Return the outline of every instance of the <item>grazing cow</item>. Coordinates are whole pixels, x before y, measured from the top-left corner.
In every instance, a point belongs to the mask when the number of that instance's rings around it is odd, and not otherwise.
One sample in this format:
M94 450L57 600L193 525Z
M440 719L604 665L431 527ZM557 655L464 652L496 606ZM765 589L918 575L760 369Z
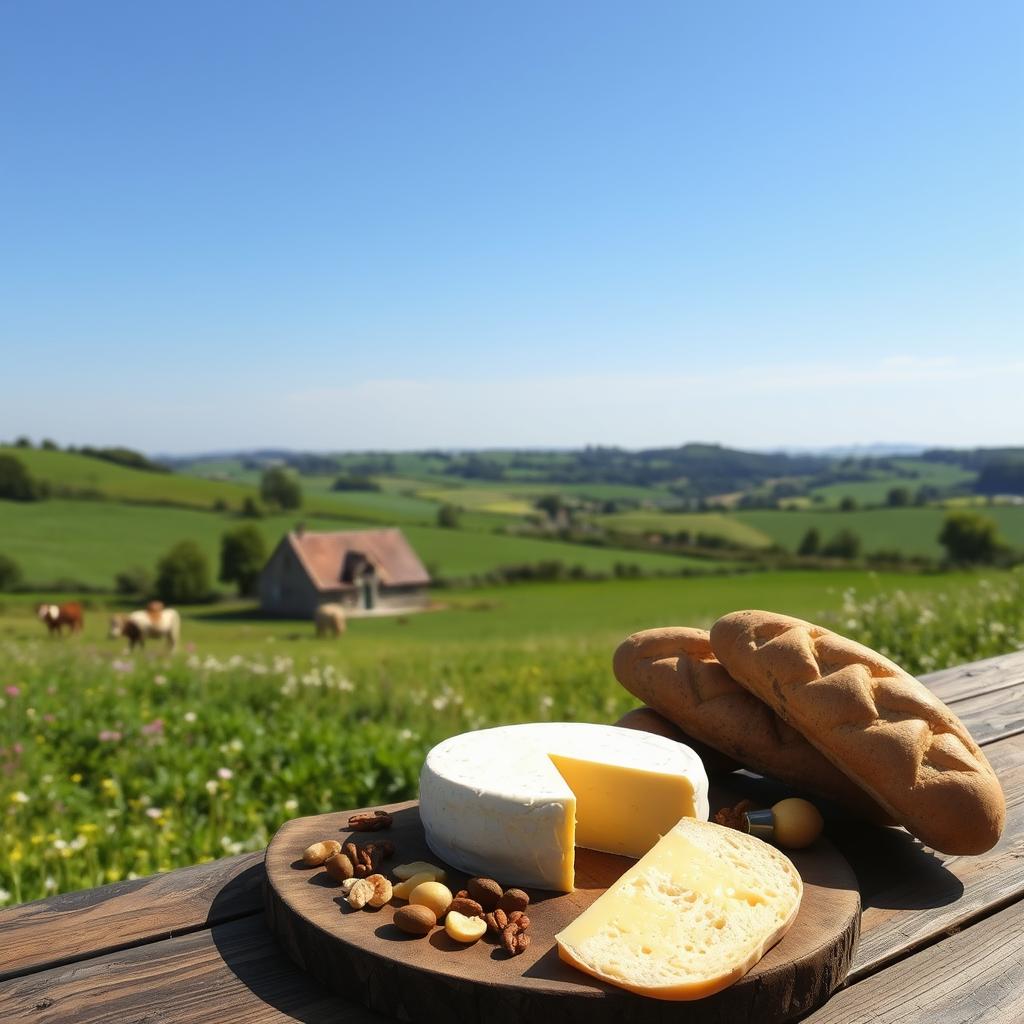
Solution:
M328 635L339 636L345 632L347 627L345 610L342 605L334 603L320 605L316 610L314 618L316 633L318 637Z
M128 639L130 649L144 645L145 639L164 639L170 651L174 651L177 647L180 639L180 616L176 610L165 608L161 602L151 602L146 608L127 613L112 616L109 637L124 637Z
M82 631L84 621L82 607L78 602L66 602L59 604L40 604L37 609L37 616L47 627L50 634L62 635L62 630L65 625L69 627L69 632L73 633Z

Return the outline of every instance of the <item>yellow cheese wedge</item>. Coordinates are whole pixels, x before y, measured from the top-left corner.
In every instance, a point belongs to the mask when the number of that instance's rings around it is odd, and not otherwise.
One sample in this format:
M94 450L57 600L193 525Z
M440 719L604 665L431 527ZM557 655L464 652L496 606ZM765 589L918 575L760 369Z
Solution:
M803 885L796 868L783 853L756 838L712 823L685 817L595 902L556 937L560 959L589 974L636 993L667 1000L697 999L713 994L738 980L785 934L797 916Z

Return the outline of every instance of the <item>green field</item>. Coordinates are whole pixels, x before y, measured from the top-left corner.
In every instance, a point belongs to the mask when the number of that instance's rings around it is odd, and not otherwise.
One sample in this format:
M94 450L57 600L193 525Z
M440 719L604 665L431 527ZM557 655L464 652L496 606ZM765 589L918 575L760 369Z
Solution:
M32 616L30 595L5 596L0 608L0 803L6 814L0 836L0 905L170 869L261 847L288 818L413 797L425 751L442 738L466 730L519 721L566 720L613 722L636 702L613 678L609 660L618 641L636 629L665 624L706 625L720 613L746 606L765 607L827 621L920 671L1011 650L1024 644L1024 577L1019 573L932 575L791 572L715 578L528 585L451 594L449 609L392 619L354 620L341 640L314 640L309 623L260 620L245 605L185 609L182 653L169 657L153 646L129 657L122 642L105 639L103 612L90 606L83 636L51 641Z
M115 573L136 565L152 568L159 557L176 541L192 538L202 546L216 569L221 533L243 522L254 522L265 535L269 548L300 520L311 530L363 529L368 524L301 515L277 516L244 521L230 515L163 507L144 507L111 503L54 499L35 503L0 502L0 551L17 559L27 580L42 585L70 579L91 587L111 587ZM449 578L485 573L501 566L555 560L595 572L612 572L617 563L628 563L653 572L672 572L686 567L703 572L719 564L658 553L625 551L481 532L447 530L430 526L407 526L402 529L423 561L432 571Z
M844 497L852 497L861 505L884 505L890 490L895 487L907 487L912 495L923 485L944 488L971 483L978 474L953 465L916 459L892 459L893 464L903 470L905 474L878 472L878 478L873 480L831 484L813 489L809 494L823 498L826 506L836 507Z
M942 508L924 507L916 508L858 510L853 512L796 510L788 511L742 511L734 514L739 521L767 536L788 550L794 551L807 530L815 526L826 540L840 530L847 529L859 534L865 553L882 550L896 550L904 554L940 557L944 552L937 539L947 512ZM1016 546L1024 546L1024 507L994 506L979 511L995 520L1007 541Z
M689 532L693 541L699 533L721 538L732 544L754 548L768 547L774 542L771 535L751 525L735 513L661 513L637 511L599 517L596 521L605 528L625 533L645 534L652 533L676 534L683 531Z

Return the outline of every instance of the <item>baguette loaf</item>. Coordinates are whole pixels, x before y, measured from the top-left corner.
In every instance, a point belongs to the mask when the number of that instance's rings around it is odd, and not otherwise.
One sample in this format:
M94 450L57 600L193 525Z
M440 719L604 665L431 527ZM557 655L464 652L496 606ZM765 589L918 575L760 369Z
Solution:
M612 666L617 679L627 690L695 739L712 747L750 769L835 801L859 816L878 823L892 822L891 816L764 703L731 678L712 653L708 631L684 627L667 627L636 632L621 643L615 653Z
M997 843L1005 821L1005 798L989 763L960 720L921 683L877 652L809 622L765 611L739 611L720 618L710 631L714 653L732 676L769 705L926 845L946 854L980 854Z
M619 727L628 728L663 736L690 747L700 758L708 776L728 774L742 767L738 762L710 746L701 742L683 731L673 723L649 707L641 707L629 711L614 724Z

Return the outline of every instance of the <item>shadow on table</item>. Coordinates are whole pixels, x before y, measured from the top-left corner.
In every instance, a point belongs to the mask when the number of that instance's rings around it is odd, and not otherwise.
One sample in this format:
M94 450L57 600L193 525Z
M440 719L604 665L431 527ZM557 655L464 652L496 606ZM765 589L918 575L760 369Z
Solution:
M254 888L262 889L265 877L264 865L260 863L247 869L222 888L213 902L207 920L214 923L209 932L224 963L236 978L264 1003L300 1024L384 1024L386 1018L331 993L295 965L267 927L262 913L232 914L234 910Z

